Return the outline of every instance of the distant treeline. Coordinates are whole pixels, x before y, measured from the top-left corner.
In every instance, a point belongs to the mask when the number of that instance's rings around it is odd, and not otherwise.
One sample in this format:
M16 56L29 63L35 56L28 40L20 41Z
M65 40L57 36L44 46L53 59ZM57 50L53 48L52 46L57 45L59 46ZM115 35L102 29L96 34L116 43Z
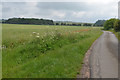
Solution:
M105 22L107 21L105 20L100 20L96 21L93 25L93 23L79 23L69 22L71 23L67 22L54 22L56 26L57 25L61 25L74 26L94 26L103 27Z
M43 25L54 25L54 24L53 20L42 19L28 18L11 18L7 20L6 20L3 22L2 23L15 24L30 24Z
M42 25L57 25L70 26L104 26L105 20L98 20L95 24L91 23L81 23L71 22L67 21L69 22L63 21L55 21L46 19L42 19L30 18L10 18L7 20L3 20L5 19L0 20L0 24L2 21L2 23L13 24L29 24Z
M71 26L91 26L94 24L88 23L82 23L68 22L57 22L52 20L42 19L28 18L9 18L8 20L4 20L3 18L2 23L13 24L29 24L42 25L58 25Z
M72 22L74 23L64 22L54 22L55 25L59 25L70 26L92 26L94 24L90 23L76 23Z

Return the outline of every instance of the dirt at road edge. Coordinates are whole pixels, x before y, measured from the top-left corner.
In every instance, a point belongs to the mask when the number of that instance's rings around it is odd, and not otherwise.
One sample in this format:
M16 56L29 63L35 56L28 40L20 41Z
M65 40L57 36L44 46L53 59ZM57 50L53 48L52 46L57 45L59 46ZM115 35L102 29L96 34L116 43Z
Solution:
M90 47L86 53L83 61L82 68L80 71L80 74L77 75L77 78L90 78L90 63L89 62L90 56L92 52L93 47L98 40L99 38L96 40L95 40L91 47Z

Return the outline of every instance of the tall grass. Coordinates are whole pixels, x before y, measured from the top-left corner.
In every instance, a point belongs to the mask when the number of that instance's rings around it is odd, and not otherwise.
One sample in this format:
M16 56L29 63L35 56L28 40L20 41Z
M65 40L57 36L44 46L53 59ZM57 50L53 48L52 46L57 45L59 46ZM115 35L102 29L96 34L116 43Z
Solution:
M0 47L0 80L2 77L2 48ZM0 24L0 46L2 45L2 24Z
M120 31L118 32L117 32L114 30L107 30L113 32L120 42Z
M3 58L3 66L2 64L3 70L3 78L71 78L76 77L77 74L81 67L82 62L84 57L84 55L93 42L100 36L102 32L101 33L100 28L83 27L69 26L54 26L34 25L21 25L7 24L3 24L3 42L2 46L3 50L2 54Z

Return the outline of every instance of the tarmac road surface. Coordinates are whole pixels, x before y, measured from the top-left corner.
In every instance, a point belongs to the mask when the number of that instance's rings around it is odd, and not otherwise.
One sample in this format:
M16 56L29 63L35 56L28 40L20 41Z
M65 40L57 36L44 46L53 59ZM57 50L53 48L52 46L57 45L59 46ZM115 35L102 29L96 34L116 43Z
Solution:
M103 31L103 33L100 37L96 42L92 50L92 52L90 56L90 74L91 78L118 78L118 40L112 32L107 31Z

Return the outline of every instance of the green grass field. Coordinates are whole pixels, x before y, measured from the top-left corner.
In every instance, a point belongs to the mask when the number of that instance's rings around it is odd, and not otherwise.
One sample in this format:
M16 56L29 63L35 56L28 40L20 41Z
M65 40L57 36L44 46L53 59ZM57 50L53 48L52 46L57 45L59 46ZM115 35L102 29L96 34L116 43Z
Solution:
M27 25L7 24L3 24L2 27L2 48L3 46L2 55L2 77L5 78L75 78L77 74L79 74L81 67L83 63L83 59L86 52L92 44L102 33L101 29L99 28L93 27L95 28L89 27L69 26L63 26L35 25Z
M0 80L2 77L2 51L1 46L0 49ZM0 24L0 46L2 45L2 24Z

